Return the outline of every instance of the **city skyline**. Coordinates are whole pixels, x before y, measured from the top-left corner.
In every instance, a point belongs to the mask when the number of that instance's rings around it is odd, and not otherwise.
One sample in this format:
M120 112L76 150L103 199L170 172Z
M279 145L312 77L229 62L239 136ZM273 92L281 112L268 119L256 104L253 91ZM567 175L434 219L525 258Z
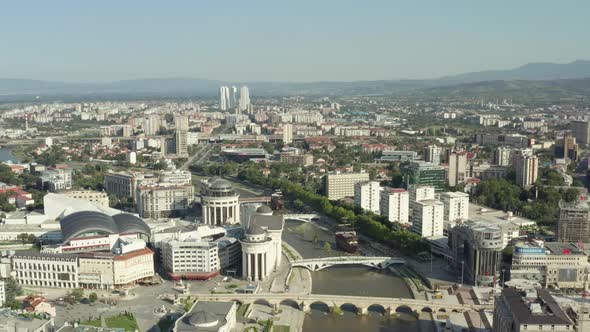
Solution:
M453 6L430 1L418 4L399 4L377 1L370 6L352 3L323 2L319 3L273 4L262 2L219 4L185 3L162 6L152 3L127 2L114 4L107 1L94 5L74 6L65 2L13 4L7 6L0 24L3 28L4 51L0 58L0 70L3 78L32 79L72 82L97 82L157 77L189 77L241 82L258 81L342 81L396 79L429 79L468 72L512 68L528 63L543 62L563 63L590 58L590 46L582 42L586 29L584 17L588 4L584 2L546 4L542 6L530 1L483 4L459 1ZM27 17L27 25L23 25L22 17Z

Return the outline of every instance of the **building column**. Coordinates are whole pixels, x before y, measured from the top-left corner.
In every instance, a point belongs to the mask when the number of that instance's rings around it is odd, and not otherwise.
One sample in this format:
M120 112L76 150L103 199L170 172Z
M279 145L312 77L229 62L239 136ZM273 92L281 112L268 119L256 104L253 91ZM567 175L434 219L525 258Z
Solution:
M266 277L267 275L267 253L264 253L263 256L263 267L262 265L263 271L263 276Z
M248 255L244 253L242 255L242 277L243 275L244 279L247 279L248 267L247 260L248 262Z
M204 205L202 205L202 223L206 224L208 223L207 220L207 207Z
M214 207L213 210L213 223L211 224L216 225L218 224L217 213L217 207Z
M258 260L258 254L256 253L252 255L254 255L254 276L255 280L259 280Z

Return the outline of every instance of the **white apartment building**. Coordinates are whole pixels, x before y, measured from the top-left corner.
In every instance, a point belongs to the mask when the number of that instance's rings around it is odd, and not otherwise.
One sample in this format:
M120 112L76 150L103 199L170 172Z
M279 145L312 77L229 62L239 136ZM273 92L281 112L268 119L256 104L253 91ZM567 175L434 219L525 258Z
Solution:
M494 150L493 160L493 164L503 166L508 166L511 164L512 158L512 151L513 151L511 147L502 146L498 147Z
M465 193L461 192L447 192L439 194L439 199L444 205L444 229L447 231L454 227L457 223L468 220L469 216L469 195Z
M79 199L95 203L100 206L109 207L109 199L107 193L98 191L88 190L72 190L68 191L61 192L59 193L69 197Z
M151 218L155 219L184 214L194 200L194 187L191 185L177 185L155 184L139 186L137 190L137 206L139 214L143 218Z
M336 200L341 199L345 197L350 197L354 196L355 184L359 182L365 182L370 180L368 173L333 173L325 176L324 181L324 194L331 200Z
M435 200L423 200L416 203L412 220L412 230L420 235L424 238L428 238L443 235L444 221L444 206L442 202Z
M537 181L538 175L538 160L537 156L517 156L515 159L516 181L517 184L522 187L532 186Z
M354 199L355 205L359 206L366 211L370 211L374 213L379 214L380 210L380 183L376 181L370 181L366 182L359 182L355 184L354 189Z
M165 269L173 279L185 277L188 278L196 278L197 276L203 279L207 279L217 274L220 269L220 262L218 252L218 245L213 242L202 241L198 239L189 238L181 241L175 240L162 243L161 250L162 264Z
M6 301L5 283L4 281L0 280L0 307L2 307Z
M411 185L409 188L409 208L410 218L412 218L414 208L417 202L424 200L435 200L435 189L433 186L425 185Z
M291 144L293 140L293 126L290 124L283 124L282 129L282 139L284 144Z
M396 222L404 224L409 224L409 193L407 190L399 188L395 188L393 189L386 189L381 191L380 196L380 211L381 215L387 216L390 222Z
M438 146L434 145L429 145L424 148L424 159L426 162L430 162L436 165L440 165L441 158L442 148Z
M53 169L51 170L47 170L42 172L40 177L42 186L44 188L51 192L57 192L63 190L67 190L72 188L73 182L72 169Z

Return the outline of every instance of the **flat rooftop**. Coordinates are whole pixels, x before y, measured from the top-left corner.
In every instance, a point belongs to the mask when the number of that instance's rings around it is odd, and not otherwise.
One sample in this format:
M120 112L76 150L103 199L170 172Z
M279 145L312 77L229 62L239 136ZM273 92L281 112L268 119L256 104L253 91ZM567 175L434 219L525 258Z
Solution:
M507 212L496 210L491 208L485 207L470 203L469 206L469 220L477 221L481 221L493 224L505 224L510 223L518 227L523 226L537 225L535 221L525 218L519 216L511 215Z

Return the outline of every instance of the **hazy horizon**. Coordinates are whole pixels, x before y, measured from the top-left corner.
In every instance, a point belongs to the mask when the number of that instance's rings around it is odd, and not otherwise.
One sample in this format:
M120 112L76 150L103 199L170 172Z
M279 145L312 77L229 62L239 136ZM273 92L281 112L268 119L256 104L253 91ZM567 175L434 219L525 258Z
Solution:
M238 82L295 82L435 79L470 72L513 69L529 63L567 63L581 59L590 59L590 44L584 42L588 29L586 14L590 9L590 3L582 1L561 3L530 1L499 1L484 3L463 0L450 2L418 1L412 3L336 1L281 3L266 1L208 3L181 1L166 2L138 1L115 2L110 0L97 3L58 1L25 1L5 4L0 15L0 34L3 46L0 56L0 78L69 82L107 82L125 80L157 78L188 78Z

